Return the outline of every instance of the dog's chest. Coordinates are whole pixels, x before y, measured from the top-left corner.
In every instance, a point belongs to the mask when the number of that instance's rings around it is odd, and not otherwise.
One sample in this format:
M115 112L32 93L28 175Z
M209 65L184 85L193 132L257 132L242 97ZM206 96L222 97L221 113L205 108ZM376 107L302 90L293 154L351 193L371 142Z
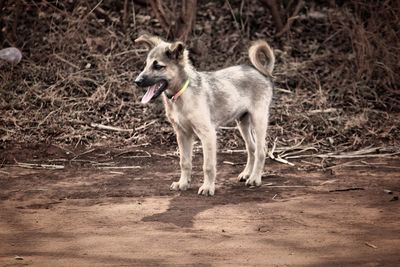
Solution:
M192 121L191 123L190 117L187 113L178 106L173 103L165 102L164 103L165 105L166 115L169 121L174 125L185 130L189 130L193 128Z

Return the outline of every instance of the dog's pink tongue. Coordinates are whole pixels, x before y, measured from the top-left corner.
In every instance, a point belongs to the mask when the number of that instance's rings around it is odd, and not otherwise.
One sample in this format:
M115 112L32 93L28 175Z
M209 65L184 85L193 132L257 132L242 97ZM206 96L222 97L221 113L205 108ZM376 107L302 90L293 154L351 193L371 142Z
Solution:
M153 85L148 88L146 93L143 97L141 101L141 103L145 104L149 102L151 100L155 93L156 89L156 85Z

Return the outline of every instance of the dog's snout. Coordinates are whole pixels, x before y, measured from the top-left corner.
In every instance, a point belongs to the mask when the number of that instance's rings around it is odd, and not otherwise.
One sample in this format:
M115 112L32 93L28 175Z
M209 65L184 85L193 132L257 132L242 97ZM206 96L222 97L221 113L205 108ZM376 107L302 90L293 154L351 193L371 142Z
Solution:
M140 87L143 86L144 80L145 79L141 76L138 76L135 80L136 81L134 81L136 85Z

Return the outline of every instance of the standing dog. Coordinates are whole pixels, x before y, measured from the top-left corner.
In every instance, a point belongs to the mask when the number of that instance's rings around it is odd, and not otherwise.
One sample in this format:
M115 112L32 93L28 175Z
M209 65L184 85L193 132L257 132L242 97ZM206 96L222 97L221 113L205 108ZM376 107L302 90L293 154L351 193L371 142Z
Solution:
M246 149L248 154L246 167L238 177L239 181L245 181L248 186L254 185L260 186L265 160L265 140L268 123L269 109L272 98L273 84L271 80L275 59L273 51L265 41L260 40L255 42L249 49L249 57L253 66L239 65L212 72L197 72L188 59L188 52L182 42L168 43L155 36L141 35L135 42L145 44L150 50L147 57L145 68L134 81L140 87L146 87L147 91L140 102L147 103L163 94L163 100L167 116L172 124L177 136L177 141L179 146L181 174L179 181L171 183L170 190L185 190L190 186L192 163L192 147L194 135L198 136L201 141L203 149L203 161L204 181L197 194L214 195L216 170L216 128L235 119L246 144ZM260 54L264 54L268 61L265 67L261 62Z

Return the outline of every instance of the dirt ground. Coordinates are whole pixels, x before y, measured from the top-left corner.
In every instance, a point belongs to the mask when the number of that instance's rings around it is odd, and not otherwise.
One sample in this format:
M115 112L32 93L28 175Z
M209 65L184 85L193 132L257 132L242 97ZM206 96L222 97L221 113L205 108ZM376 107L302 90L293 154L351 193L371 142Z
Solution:
M298 161L294 167L267 160L262 186L258 188L247 188L235 178L244 166L245 156L240 153L227 154L219 153L216 196L212 197L197 196L197 191L202 179L201 165L202 161L201 152L194 153L194 187L186 192L169 192L169 186L179 175L178 159L174 153L166 153L164 148L141 147L125 149L94 148L78 152L56 146L31 146L18 146L0 149L0 157L3 161L0 175L0 266L230 266L398 266L400 259L400 218L398 197L400 190L400 159L364 159L347 163L338 161L324 171ZM21 163L59 164L66 167L58 170L22 168Z

